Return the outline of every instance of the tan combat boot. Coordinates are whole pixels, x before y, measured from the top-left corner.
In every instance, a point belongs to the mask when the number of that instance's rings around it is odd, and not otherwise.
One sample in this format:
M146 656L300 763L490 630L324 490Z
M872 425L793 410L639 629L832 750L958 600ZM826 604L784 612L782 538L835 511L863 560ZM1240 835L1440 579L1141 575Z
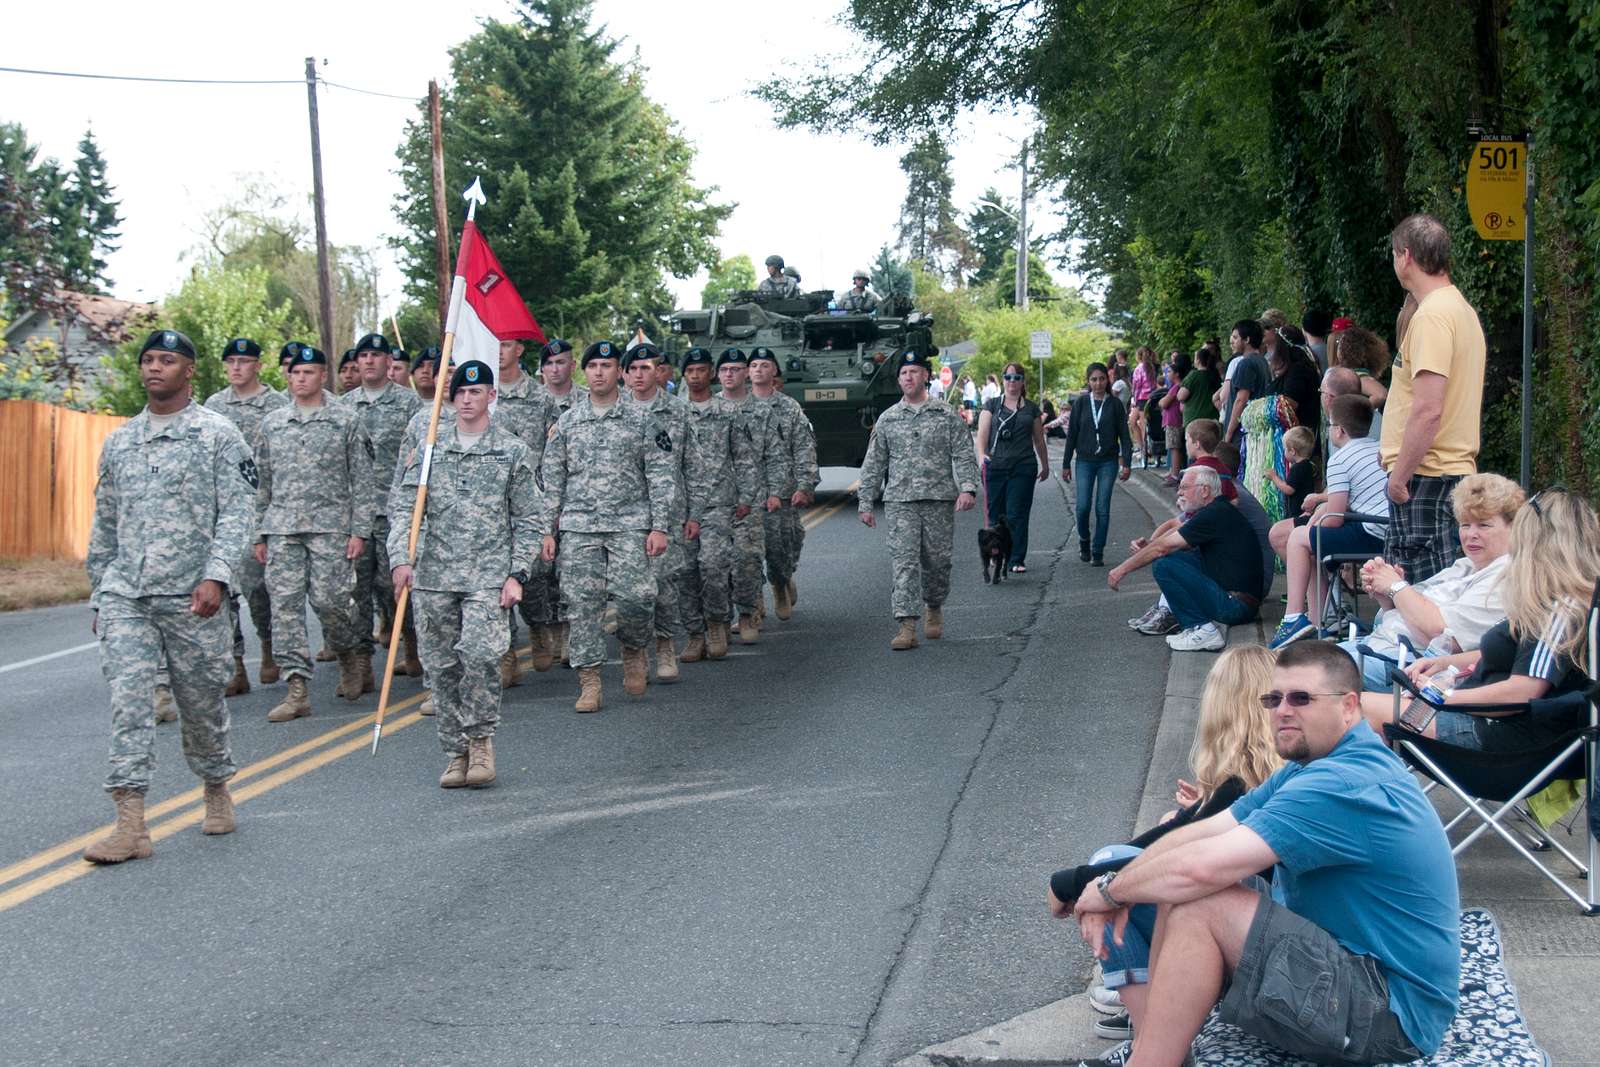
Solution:
M351 651L339 655L340 680L336 694L351 702L359 701L362 693L361 660L359 654Z
M468 756L464 755L452 756L439 780L440 787L446 789L462 788L467 785Z
M930 640L942 639L943 627L942 606L925 604L925 613L923 627L923 633Z
M469 739L468 763L464 783L470 788L483 788L494 782L496 775L492 738Z
M250 686L242 657L234 657L235 669L233 676L225 688L224 695L230 697L246 694L250 692Z
M419 706L418 711L419 715L426 717L431 717L436 715L436 708L433 696L431 693L426 694L424 699Z
M669 684L678 680L680 676L677 652L673 639L669 637L658 637L656 644L656 680L661 683Z
M520 685L523 671L515 650L509 650L501 656L499 663L499 677L502 690Z
M739 629L741 644L755 644L759 639L759 627L755 617L751 614L746 613L739 615Z
M281 670L273 655L273 646L270 638L262 638L261 643L261 657L259 673L260 684L273 684L279 681L281 677Z
M708 623L706 638L706 655L713 660L719 660L725 657L728 651L729 625L724 619Z
M236 815L230 792L226 782L205 782L204 789L205 815L201 827L201 833L208 835L220 835L234 832L236 828Z
M706 657L707 643L707 633L691 633L683 651L679 657L681 663L691 663L698 662ZM708 624L708 631L712 624Z
M787 583L772 582L774 613L779 620L789 620L792 615L792 606L788 597Z
M352 700L359 699L359 695L374 693L376 689L373 672L372 655L365 653L356 653L357 667L360 683L359 692L348 698Z
M392 638L394 621L391 613L385 613L381 616L378 629L372 634L372 640L377 644L387 648Z
M116 822L111 833L88 846L82 854L84 860L99 864L113 864L132 859L149 858L153 853L152 843L145 825L144 814L145 797L143 793L130 789L116 789L111 791L111 797L116 807L117 815Z
M414 632L404 632L403 637L404 655L402 672L409 677L422 677L423 669L417 650L417 640Z
M268 713L267 721L271 723L280 723L287 722L299 717L308 716L311 712L306 678L301 675L291 675L288 680L288 692L284 699Z
M624 691L633 696L644 695L647 685L648 659L645 647L632 647L624 645L622 649Z
M899 630L891 642L891 649L897 651L909 650L917 647L918 643L916 630L917 626L917 621L915 617L899 618Z
M531 665L536 672L542 673L552 669L555 656L555 646L558 640L557 628L549 625L537 625L530 628L530 653Z
M178 713L172 693L168 686L155 686L153 690L153 702L155 713L155 720L157 724L175 721L178 717Z
M580 695L575 705L575 710L580 713L598 712L602 705L601 672L599 666L578 668Z

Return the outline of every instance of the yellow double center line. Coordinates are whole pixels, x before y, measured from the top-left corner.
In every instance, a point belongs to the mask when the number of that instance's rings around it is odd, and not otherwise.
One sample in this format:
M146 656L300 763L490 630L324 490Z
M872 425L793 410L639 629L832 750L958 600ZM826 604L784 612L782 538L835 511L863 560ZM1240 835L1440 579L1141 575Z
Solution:
M365 732L376 720L375 711L240 769L229 783L234 802L240 804L367 747L370 742ZM47 891L92 873L98 866L83 860L61 864L115 828L111 823L0 868L0 887L18 883L0 891L0 912L13 908ZM145 820L153 843L196 825L204 819L203 790L197 787L148 807ZM382 734L386 737L420 721L421 715L414 711L396 718L387 717L420 704L427 694L421 692L390 706ZM848 503L854 483L831 503L812 507L801 520L807 529L814 529Z

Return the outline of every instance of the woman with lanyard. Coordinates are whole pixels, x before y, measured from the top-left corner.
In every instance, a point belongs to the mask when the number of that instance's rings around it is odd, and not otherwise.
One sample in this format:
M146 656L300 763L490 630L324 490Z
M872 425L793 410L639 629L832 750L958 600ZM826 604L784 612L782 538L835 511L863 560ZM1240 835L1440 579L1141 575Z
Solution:
M1025 573L1029 521L1035 483L1049 478L1049 468L1040 408L1026 397L1026 371L1020 363L1012 362L1004 366L1002 394L988 401L980 414L976 440L977 453L984 480L987 503L987 522L991 525L1003 518L1011 534L1011 557L1007 562L1011 573Z
M1086 372L1088 391L1074 400L1068 425L1068 433L1063 460L1062 481L1070 483L1077 475L1076 506L1081 560L1103 567L1103 554L1109 531L1110 503L1116 477L1126 482L1131 472L1132 447L1126 410L1116 397L1108 394L1109 377L1104 364L1097 362L1089 364ZM1092 545L1088 526L1091 497L1095 515L1095 527Z

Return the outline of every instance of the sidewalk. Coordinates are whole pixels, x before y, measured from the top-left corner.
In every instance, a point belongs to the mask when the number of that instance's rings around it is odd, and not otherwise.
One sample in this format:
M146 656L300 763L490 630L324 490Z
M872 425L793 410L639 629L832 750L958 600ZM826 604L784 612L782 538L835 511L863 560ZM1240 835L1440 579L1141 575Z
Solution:
M1494 914L1501 928L1506 965L1532 1035L1559 1067L1600 1065L1600 1007L1594 996L1600 988L1600 917L1588 918L1498 838L1486 834L1457 859L1462 908L1482 906ZM1114 1044L1094 1037L1090 1026L1095 1017L1081 992L980 1031L929 1048L900 1062L896 1067L1049 1067L1100 1054ZM1175 652L1171 658L1162 715L1134 829L1151 825L1170 807L1177 777L1187 774L1187 758L1199 715L1199 694L1216 654ZM1160 473L1136 471L1128 489L1151 515L1171 513L1172 492L1160 486ZM1230 642L1265 642L1281 617L1281 580L1266 604L1267 620L1230 630ZM1564 846L1582 857L1586 849L1586 821L1580 807L1569 835L1558 826L1551 831ZM1451 796L1434 800L1446 820L1459 809ZM1573 876L1569 863L1540 856L1556 872ZM1582 893L1584 884L1574 876L1568 882ZM1130 640L1150 640L1130 634Z

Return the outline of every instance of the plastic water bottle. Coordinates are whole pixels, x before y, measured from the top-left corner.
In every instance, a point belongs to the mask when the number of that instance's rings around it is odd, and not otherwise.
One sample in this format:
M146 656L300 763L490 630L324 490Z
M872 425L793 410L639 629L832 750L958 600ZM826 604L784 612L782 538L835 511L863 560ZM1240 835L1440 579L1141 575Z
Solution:
M1442 704L1455 687L1461 673L1453 664L1429 677L1426 685L1420 691L1421 696L1434 705Z

